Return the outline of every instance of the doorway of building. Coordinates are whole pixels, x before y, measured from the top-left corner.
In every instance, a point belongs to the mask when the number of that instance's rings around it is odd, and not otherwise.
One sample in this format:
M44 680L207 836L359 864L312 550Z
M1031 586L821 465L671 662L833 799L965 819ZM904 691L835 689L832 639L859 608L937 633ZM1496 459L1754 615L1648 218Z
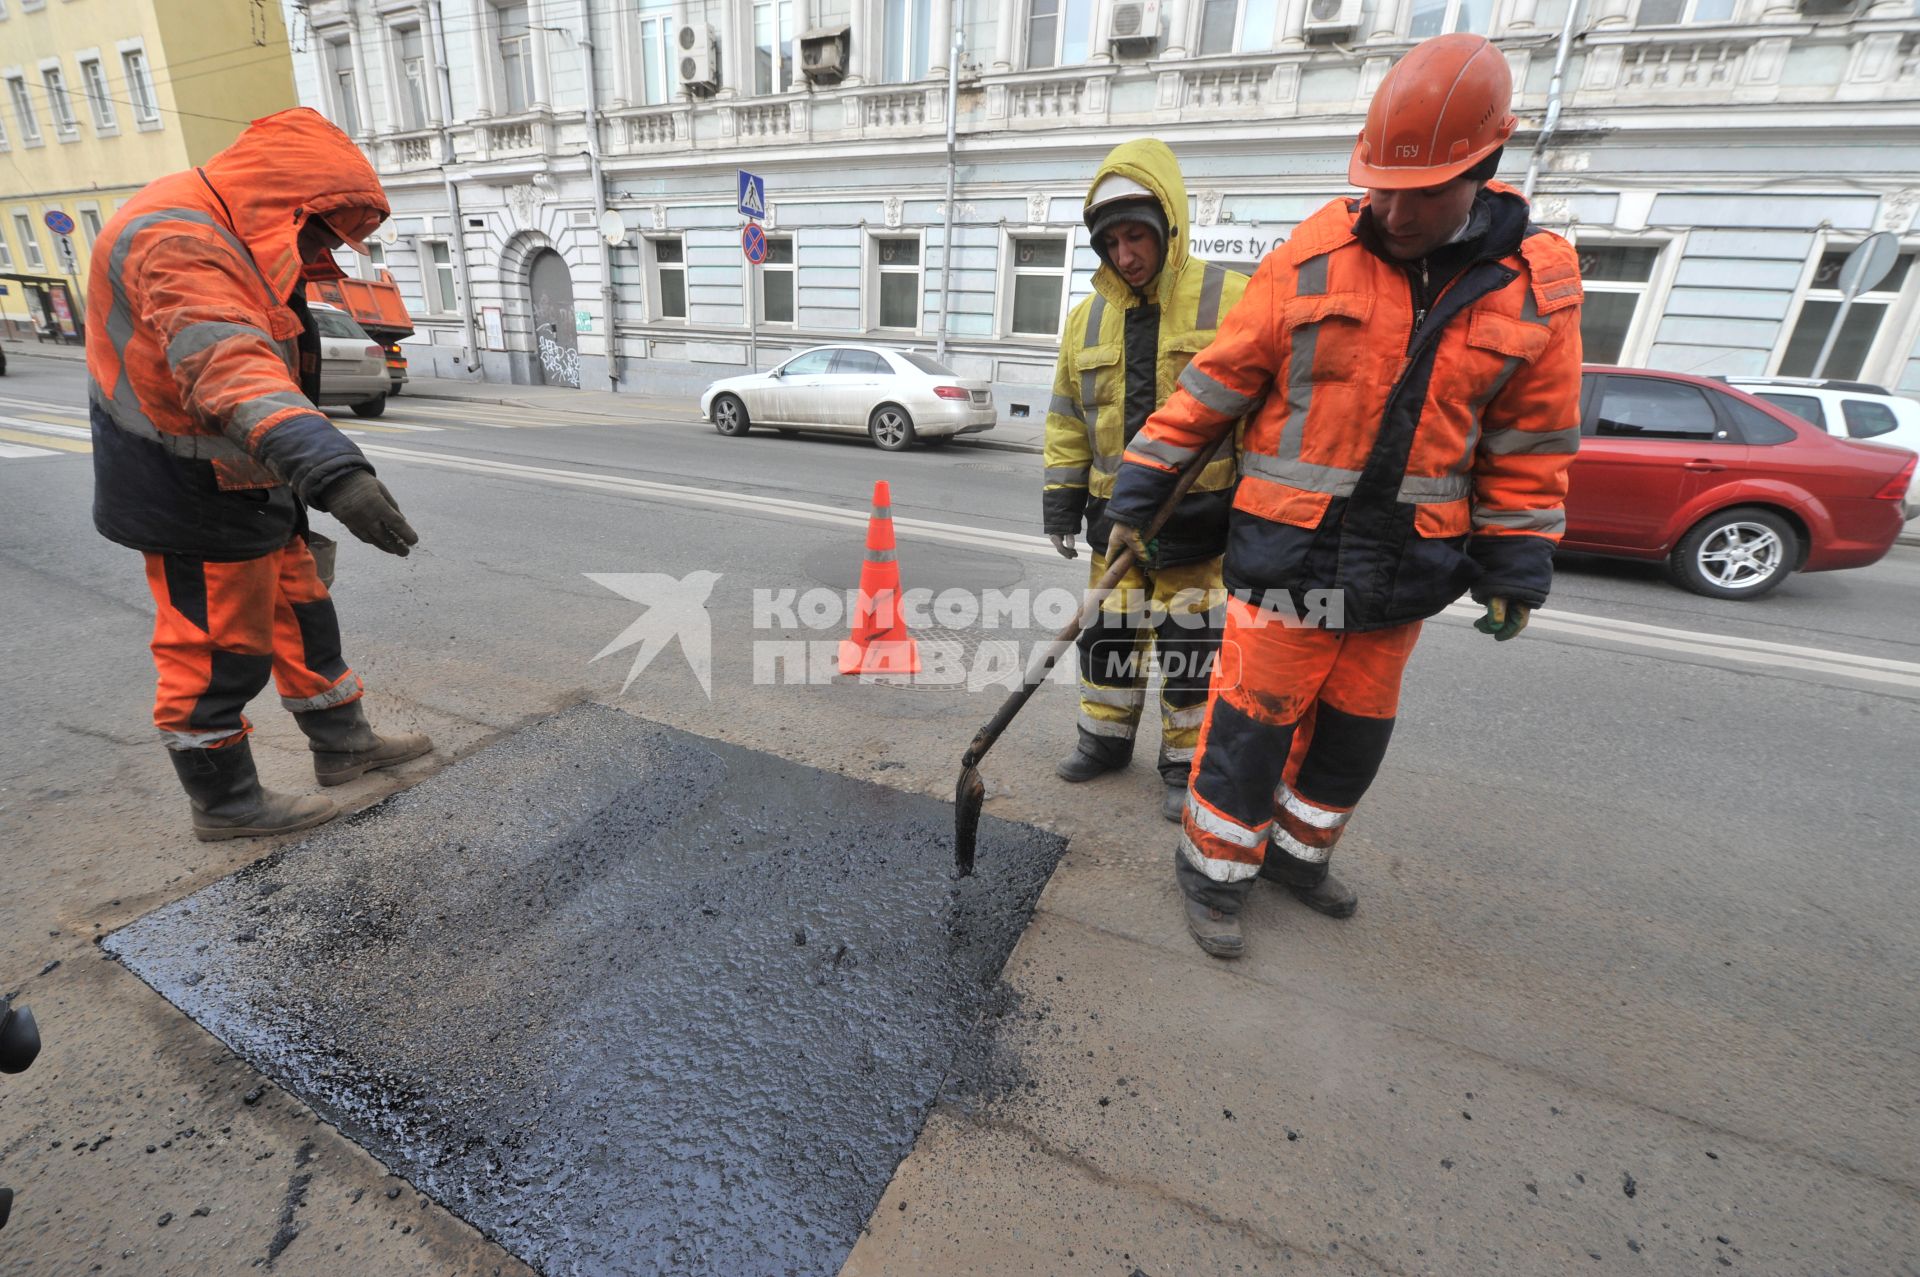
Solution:
M534 254L529 267L529 276L535 339L534 370L544 384L576 388L580 386L579 357L575 319L575 301L570 272L563 257L552 249L541 249Z

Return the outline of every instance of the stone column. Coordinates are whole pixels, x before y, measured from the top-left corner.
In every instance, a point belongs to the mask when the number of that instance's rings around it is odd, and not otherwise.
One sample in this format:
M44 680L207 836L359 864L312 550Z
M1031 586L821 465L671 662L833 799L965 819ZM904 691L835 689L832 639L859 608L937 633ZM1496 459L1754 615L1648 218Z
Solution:
M1539 0L1513 0L1506 23L1506 30L1513 33L1530 32L1536 24ZM1574 0L1567 0L1572 4Z
M1369 36L1370 41L1387 41L1397 38L1401 12L1401 0L1377 0L1372 19Z
M549 58L549 44L545 8L540 0L533 0L529 8L530 30L530 56L532 60L533 82L531 109L538 111L551 111L553 104Z
M1590 13L1595 28L1615 28L1627 26L1631 5L1631 0L1593 0Z
M1186 0L1163 0L1162 7L1163 16L1166 23L1166 45L1161 55L1162 59L1178 59L1186 57L1188 52L1188 23L1189 7Z
M998 0L995 30L995 46L991 70L996 73L1005 73L1012 70L1016 36L1021 12L1020 0Z
M1280 29L1276 34L1275 49L1294 50L1305 48L1304 24L1308 10L1309 0L1288 0L1283 9Z
M929 42L929 78L944 80L950 67L954 10L954 0L932 0L931 7L930 29L927 35Z

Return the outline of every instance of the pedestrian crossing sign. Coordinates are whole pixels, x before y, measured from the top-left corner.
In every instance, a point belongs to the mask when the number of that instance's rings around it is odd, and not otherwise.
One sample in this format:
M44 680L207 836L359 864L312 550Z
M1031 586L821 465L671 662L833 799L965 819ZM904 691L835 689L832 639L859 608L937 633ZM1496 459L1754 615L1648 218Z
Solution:
M767 215L767 209L764 178L744 170L738 170L738 210L741 215L751 218L764 219Z

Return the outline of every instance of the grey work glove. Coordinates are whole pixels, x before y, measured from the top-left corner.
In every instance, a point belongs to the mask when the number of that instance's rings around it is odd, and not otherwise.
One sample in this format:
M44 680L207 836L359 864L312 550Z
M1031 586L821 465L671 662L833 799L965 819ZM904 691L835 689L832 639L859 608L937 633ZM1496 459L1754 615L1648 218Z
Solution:
M1075 533L1055 534L1048 534L1054 549L1065 559L1072 560L1077 558L1076 537Z
M357 538L385 552L403 557L408 555L410 547L418 542L418 537L398 508L389 491L369 471L355 470L328 486L317 503L341 522Z
M1117 521L1113 521L1106 558L1108 563L1112 563L1125 550L1132 550L1137 565L1144 569L1152 566L1159 542L1143 543L1139 529Z

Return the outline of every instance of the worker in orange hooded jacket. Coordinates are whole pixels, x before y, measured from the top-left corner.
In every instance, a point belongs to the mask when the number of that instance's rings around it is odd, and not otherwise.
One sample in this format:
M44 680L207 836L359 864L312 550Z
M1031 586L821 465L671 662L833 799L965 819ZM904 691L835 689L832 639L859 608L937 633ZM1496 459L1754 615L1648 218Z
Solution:
M87 347L97 529L109 539L142 552L157 611L152 650L160 677L154 717L191 804L195 835L207 840L286 832L319 824L337 813L326 798L281 795L262 789L250 754L244 706L272 679L309 741L319 783L332 786L431 750L425 735L377 735L361 710L362 682L343 659L336 612L309 545L308 507L328 511L363 541L402 557L418 539L361 451L316 408L320 342L303 297L307 280L342 277L331 252L344 244L365 254L364 240L389 214L388 202L371 166L346 135L309 108L258 119L205 166L155 180L120 209L99 236L90 266Z
M1331 851L1386 755L1405 665L1424 621L1469 590L1487 609L1477 628L1510 640L1549 593L1552 551L1564 528L1568 468L1578 444L1581 280L1571 246L1530 224L1526 200L1490 179L1514 124L1508 63L1483 36L1455 33L1418 44L1381 81L1348 169L1368 199L1336 199L1301 224L1285 245L1267 256L1215 341L1188 364L1177 391L1129 444L1107 512L1115 524L1109 557L1125 545L1146 556L1138 534L1171 489L1180 466L1248 411L1223 573L1230 597L1175 858L1190 931L1206 953L1233 958L1243 950L1239 911L1256 875L1274 879L1321 913L1350 916L1356 896L1329 873Z

